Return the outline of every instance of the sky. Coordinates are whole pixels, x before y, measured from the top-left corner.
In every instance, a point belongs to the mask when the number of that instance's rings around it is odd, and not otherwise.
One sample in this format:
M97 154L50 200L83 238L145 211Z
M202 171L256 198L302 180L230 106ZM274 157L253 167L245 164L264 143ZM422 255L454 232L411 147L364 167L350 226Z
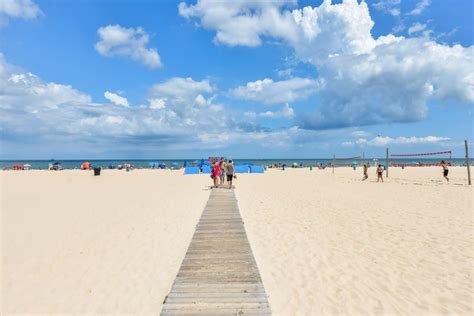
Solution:
M376 0L316 1L188 0L184 1L120 0L87 1L83 0L0 0L0 159L106 159L197 158L223 155L235 158L310 158L368 156L383 157L388 146L391 153L414 153L452 150L455 157L464 157L464 139L473 147L474 61L474 3L470 0Z

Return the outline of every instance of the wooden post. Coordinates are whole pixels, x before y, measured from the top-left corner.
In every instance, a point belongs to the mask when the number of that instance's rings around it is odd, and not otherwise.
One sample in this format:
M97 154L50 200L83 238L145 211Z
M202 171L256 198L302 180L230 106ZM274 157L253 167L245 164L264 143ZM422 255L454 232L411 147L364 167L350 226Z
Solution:
M466 164L468 176L468 185L471 185L471 178L469 162L468 145L467 140L465 140L465 152Z
M335 162L335 155L333 155L333 161L332 166L333 164L332 168L333 166L332 170L333 175L334 174Z
M389 162L389 150L390 149L386 148L386 176L388 179L389 174L388 176Z

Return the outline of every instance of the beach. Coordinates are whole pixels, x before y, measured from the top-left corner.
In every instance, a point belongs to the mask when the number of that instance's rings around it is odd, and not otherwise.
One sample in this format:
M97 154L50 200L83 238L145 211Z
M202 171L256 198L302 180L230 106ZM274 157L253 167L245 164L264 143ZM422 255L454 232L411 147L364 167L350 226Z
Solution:
M349 168L324 169L268 169L265 174L239 174L234 184L242 219L268 296L273 315L471 315L473 311L473 189L467 185L466 169L461 167L450 167L450 184L446 183L439 167L409 168L391 168L385 183L375 183L375 169L369 168L369 179L363 182L361 167L356 170ZM122 314L157 315L178 271L210 192L211 180L208 175L185 175L179 170L103 170L101 176L93 177L91 171L67 170L58 171L1 171L2 282L2 314Z

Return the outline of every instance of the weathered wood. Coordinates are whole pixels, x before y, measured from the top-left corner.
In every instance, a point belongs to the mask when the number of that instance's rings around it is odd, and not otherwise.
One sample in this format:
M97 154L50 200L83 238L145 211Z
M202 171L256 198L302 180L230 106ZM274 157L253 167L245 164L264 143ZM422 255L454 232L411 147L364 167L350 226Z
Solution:
M255 259L248 241L233 189L229 189L225 186L213 190L203 212L180 269L169 294L165 299L161 315L271 315L271 311Z

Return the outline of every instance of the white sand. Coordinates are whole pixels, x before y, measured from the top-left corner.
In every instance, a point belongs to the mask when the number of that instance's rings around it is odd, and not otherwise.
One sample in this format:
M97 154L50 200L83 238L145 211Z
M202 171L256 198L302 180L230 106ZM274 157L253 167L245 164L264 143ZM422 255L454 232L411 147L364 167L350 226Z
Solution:
M100 177L93 177L91 172L69 170L58 172L39 171L17 172L1 172L2 258L2 315L11 313L78 314L158 314L175 278L209 193L205 188L209 178L200 176L185 178L180 171L137 170L127 173L123 171L104 171Z
M333 176L330 170L270 170L264 175L240 175L236 181L239 205L274 315L369 315L374 314L397 315L472 315L473 269L473 190L465 185L465 169L451 168L451 183L446 185L438 168L423 168L391 169L389 180L383 184L374 183L373 167L370 171L371 179L361 183L361 169L339 168ZM76 171L49 172L45 171L1 172L2 267L2 315L15 313L72 314L158 314L179 268L209 193L205 188L210 182L208 175L184 176L178 171L136 170L129 173L122 171L104 171L100 177L93 177L90 172Z
M274 315L473 315L473 190L465 185L467 179L465 168L450 168L451 183L446 185L439 168L390 168L390 178L383 184L374 182L374 168L369 169L370 180L361 183L361 169L339 168L332 175L331 170L270 170L264 175L239 175L236 190L242 215L250 242L256 258Z

